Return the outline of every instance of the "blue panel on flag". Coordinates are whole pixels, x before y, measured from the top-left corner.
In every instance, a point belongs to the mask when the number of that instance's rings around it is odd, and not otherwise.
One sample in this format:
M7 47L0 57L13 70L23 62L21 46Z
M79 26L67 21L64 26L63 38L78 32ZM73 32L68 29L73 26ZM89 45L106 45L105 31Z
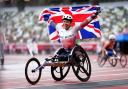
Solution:
M48 20L51 15L52 14L45 14L43 15L44 17L44 21L48 21Z
M96 7L93 7L88 10L89 11L91 11L96 10Z
M55 11L59 12L60 10L60 8L50 8L51 11Z
M49 29L49 34L51 34L56 31L55 25L51 22L48 27Z
M95 21L97 22L93 22L95 28L101 29L100 28L100 26L99 21Z
M96 35L95 35L91 32L88 31L84 29L81 29L80 31L82 39L93 38L97 38Z
M75 11L84 7L90 7L88 6L78 6L76 7L72 7L72 11Z

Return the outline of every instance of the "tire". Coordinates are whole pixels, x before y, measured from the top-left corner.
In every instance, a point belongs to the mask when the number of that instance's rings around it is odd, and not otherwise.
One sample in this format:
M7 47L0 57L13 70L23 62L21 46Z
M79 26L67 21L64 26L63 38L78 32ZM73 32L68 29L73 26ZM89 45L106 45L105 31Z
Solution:
M75 75L80 81L85 82L89 80L91 75L91 64L88 56L85 50L80 46L76 46L73 50L72 55L72 59L76 61L76 65L73 65L72 68Z
M105 64L107 60L108 59L103 59L103 58L105 55L105 53L101 52L98 54L98 57L97 62L100 67L103 67Z
M26 63L26 66L25 66L25 76L28 82L33 85L39 82L38 81L40 80L41 77L41 71L42 71L42 69L37 70L36 72L32 72L33 69L35 69L40 66L40 62L38 61L38 59L34 58L29 59L28 62ZM35 76L34 74L36 74L37 73L38 75ZM33 68L30 68L30 67L33 67ZM30 74L32 74L31 76ZM33 74L34 76L32 76ZM29 73L29 72L31 72ZM33 63L34 63L34 64ZM34 67L33 66L34 66ZM29 69L30 68L30 69ZM35 79L34 79L35 78Z
M117 59L113 56L111 57L109 57L108 60L109 64L113 67L115 67L117 64Z
M57 66L58 67L51 66L51 73L52 77L54 80L59 81L63 80L67 75L70 69L70 66L65 66L61 67ZM56 52L57 55L64 55L66 52L64 48L59 48ZM58 59L57 58L56 62L61 62L59 61L63 62L62 61L67 61L68 59L67 57L66 60L64 59L66 58L62 58L62 57ZM53 60L53 62L54 62L54 61Z
M60 81L64 79L67 75L70 69L70 66L60 67L55 67L51 66L51 74L53 79L57 81Z
M122 67L122 68L126 67L127 63L127 59L126 55L121 55L120 60L119 60Z

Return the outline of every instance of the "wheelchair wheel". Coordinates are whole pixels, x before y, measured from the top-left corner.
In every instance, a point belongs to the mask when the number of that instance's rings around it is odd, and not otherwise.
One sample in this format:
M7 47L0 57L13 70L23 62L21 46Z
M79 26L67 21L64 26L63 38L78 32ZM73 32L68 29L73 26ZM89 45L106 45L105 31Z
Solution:
M91 75L91 64L88 56L85 50L80 46L76 46L73 50L72 52L72 56L71 59L74 60L75 60L75 65L72 65L72 68L74 73L79 80L84 82L88 81Z
M60 81L64 79L68 73L69 72L70 66L59 67L55 67L51 66L51 74L53 79L57 81Z
M60 66L56 67L51 66L51 74L53 79L57 81L60 81L64 79L68 73L70 69L70 66L68 66L58 67ZM56 52L57 55L61 55L65 53L66 52L64 48L59 48ZM62 59L60 58L55 62L58 62L63 60L64 61L62 57Z
M25 69L25 76L28 82L33 85L37 83L40 79L41 77L41 73L42 69L36 71L32 71L35 69L39 67L40 65L40 61L39 63L38 59L34 58L31 58L31 60L30 58L26 64Z
M117 59L113 56L111 57L109 57L108 60L109 64L113 67L115 67L117 64Z
M97 62L100 67L103 67L107 60L108 59L104 59L102 58L106 55L105 54L104 52L100 52L98 55L98 57Z
M119 60L122 67L124 68L127 64L127 59L126 55L121 55L120 60Z

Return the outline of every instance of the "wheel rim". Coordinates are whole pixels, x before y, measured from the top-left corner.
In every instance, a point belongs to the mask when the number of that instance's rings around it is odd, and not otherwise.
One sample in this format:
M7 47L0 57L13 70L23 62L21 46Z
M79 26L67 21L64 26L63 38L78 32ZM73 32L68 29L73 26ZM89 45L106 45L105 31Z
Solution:
M75 74L78 79L85 82L86 81L90 78L91 74L91 65L89 59L87 55L83 49L78 47L78 48L75 49L73 54L75 54L72 56L75 56L75 60L77 61L78 65L74 66L72 66L73 70Z
M103 53L100 53L98 56L97 62L100 67L103 67L107 60L103 59L104 55Z
M38 63L36 59L32 59L29 61L28 62L26 65L25 71L25 75L27 80L30 84L36 84L39 80L41 76L41 69L34 72L31 70L33 70L40 66L40 65L39 61Z
M114 67L115 67L117 63L117 59L114 58L116 57L110 57L108 60L111 66Z
M60 67L59 66L55 67L51 66L51 74L53 79L57 81L60 81L64 79L68 73L70 68L70 66L66 66ZM57 50L56 53L58 55L60 55L64 53L62 52L66 50L63 48L61 48ZM56 61L52 61L55 62L59 62L58 58Z

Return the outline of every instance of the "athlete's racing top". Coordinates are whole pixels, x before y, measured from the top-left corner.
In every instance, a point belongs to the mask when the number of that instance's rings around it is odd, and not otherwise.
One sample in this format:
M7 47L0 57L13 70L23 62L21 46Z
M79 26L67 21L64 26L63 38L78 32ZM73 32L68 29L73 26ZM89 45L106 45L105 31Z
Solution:
M69 48L73 48L76 44L76 36L78 32L79 29L81 29L81 27L82 26L78 25L71 27L67 30L63 28L62 24L58 24L57 26L56 24L56 28L58 32L58 36L60 37L60 41L61 41L63 47L67 49Z

